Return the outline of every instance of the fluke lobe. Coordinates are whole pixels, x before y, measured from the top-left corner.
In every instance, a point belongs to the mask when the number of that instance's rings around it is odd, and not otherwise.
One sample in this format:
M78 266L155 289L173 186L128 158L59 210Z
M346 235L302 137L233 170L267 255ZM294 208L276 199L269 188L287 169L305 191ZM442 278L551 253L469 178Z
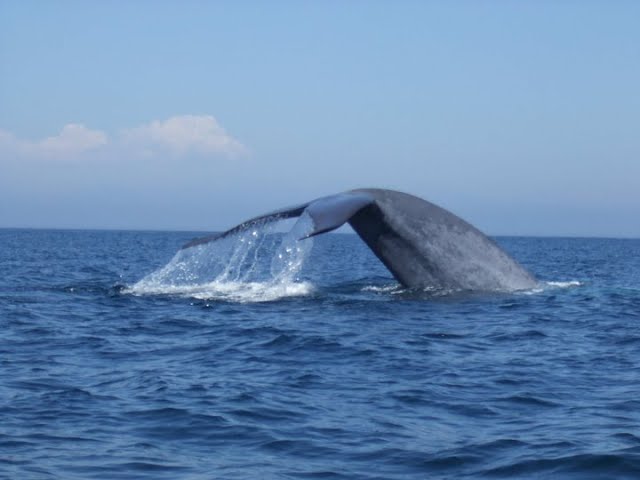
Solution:
M356 232L401 284L410 288L481 291L507 291L529 289L537 285L535 278L479 230L443 208L412 195L391 190L367 188L353 190L324 197L299 205L279 210L250 219L225 232L194 240L181 247L189 248L216 240L252 227L256 224L308 214L313 223L313 229L302 239L333 230L348 222Z

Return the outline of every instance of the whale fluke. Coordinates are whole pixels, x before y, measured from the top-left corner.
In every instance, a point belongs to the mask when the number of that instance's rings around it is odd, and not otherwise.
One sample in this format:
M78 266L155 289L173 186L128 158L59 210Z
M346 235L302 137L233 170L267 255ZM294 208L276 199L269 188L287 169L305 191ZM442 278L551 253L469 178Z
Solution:
M534 288L537 283L534 277L515 261L494 242L473 226L441 207L409 194L385 189L359 189L319 198L307 203L271 212L248 220L224 232L193 240L181 248L188 248L207 243L250 228L258 224L307 214L313 222L313 229L302 239L330 231L348 223L402 285L411 288L427 288L453 290L488 291L508 291Z

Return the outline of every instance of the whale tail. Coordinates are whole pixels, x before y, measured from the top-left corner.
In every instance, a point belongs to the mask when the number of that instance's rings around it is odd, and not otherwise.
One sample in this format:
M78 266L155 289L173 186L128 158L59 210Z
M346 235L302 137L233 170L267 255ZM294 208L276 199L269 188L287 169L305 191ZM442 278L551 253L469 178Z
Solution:
M310 202L268 213L248 220L224 232L193 240L181 247L188 248L214 241L245 230L262 223L306 215L312 220L312 227L300 240L333 230L348 222L357 233L400 283L411 288L430 287L459 290L513 290L533 288L537 284L536 279L479 230L445 209L417 197L405 193L381 189L359 189L319 198Z

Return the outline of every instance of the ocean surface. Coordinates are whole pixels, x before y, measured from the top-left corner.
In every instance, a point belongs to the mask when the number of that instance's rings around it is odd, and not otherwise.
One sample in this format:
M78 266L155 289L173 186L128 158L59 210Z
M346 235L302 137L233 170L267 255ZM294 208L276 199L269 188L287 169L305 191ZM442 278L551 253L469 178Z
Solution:
M640 479L640 240L502 237L495 240L540 279L539 287L529 291L481 294L435 291L412 291L401 288L355 234L330 234L297 243L290 234L264 229L179 252L179 246L200 234L182 232L62 231L0 229L0 479L440 479Z

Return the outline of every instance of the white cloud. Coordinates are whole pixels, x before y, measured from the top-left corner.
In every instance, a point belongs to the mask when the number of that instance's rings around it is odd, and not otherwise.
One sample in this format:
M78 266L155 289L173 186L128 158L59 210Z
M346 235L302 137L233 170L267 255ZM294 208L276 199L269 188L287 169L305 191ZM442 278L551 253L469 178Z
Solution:
M80 124L69 124L64 126L60 134L56 136L46 138L35 145L36 151L44 155L60 157L75 156L79 154L105 146L108 141L107 135L103 132L98 130L92 130Z
M233 155L245 153L246 149L242 144L229 135L213 116L207 115L180 115L161 121L157 120L145 125L123 131L123 137L127 143L143 148L146 153L161 154L166 152L179 156L186 155L190 153L208 155Z
M53 158L76 158L90 151L98 149L107 145L108 141L107 135L103 132L98 130L92 130L80 124L67 124L58 135L45 138L41 140L32 141L19 139L9 132L0 129L0 151L17 156L48 159Z
M145 125L124 130L112 139L103 131L90 129L81 124L73 123L65 125L58 135L32 141L19 139L10 132L0 129L0 154L4 157L39 159L90 159L99 155L104 159L104 154L127 158L134 158L138 156L151 157L181 157L189 155L216 156L233 156L246 153L247 149L223 129L212 115L179 115L163 121L157 120Z

